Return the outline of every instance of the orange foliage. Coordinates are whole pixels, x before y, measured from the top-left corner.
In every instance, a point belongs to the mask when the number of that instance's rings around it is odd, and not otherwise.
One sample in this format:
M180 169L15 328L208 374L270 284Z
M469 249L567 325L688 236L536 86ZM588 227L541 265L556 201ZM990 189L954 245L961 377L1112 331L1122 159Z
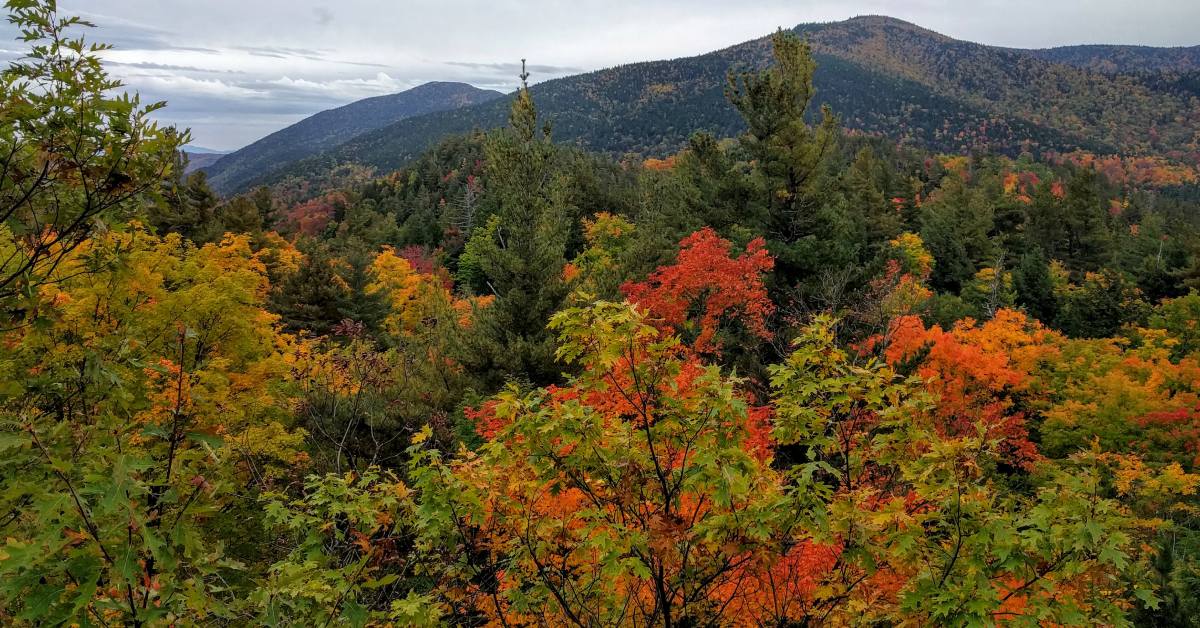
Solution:
M808 540L795 545L783 556L764 556L746 557L747 562L729 574L726 580L718 585L714 591L716 599L729 600L728 616L738 618L738 626L786 625L790 622L801 624L812 617L814 596L826 575L835 567L842 552L841 545L822 545Z
M296 232L309 236L315 236L324 229L339 211L344 211L349 205L349 201L345 194L339 191L334 191L295 206L286 213L285 222Z
M1056 350L1047 342L1050 335L1038 322L1012 310L1000 310L995 318L980 325L969 319L959 322L949 333L936 325L927 329L917 316L900 317L893 322L885 354L888 362L895 365L916 360L916 373L926 380L927 389L939 396L938 410L944 432L948 436L973 435L976 422L982 422L988 436L1001 439L1012 464L1026 468L1039 457L1036 447L1028 438L1024 414L1013 410L1015 397L1027 391L1032 381L1031 372L1041 360L1048 358Z
M1200 180L1196 169L1158 156L1136 156L1098 155L1082 151L1050 156L1059 163L1070 163L1080 167L1094 169L1115 184L1136 187L1146 186L1153 187L1165 187L1192 184Z
M672 155L664 159L649 158L644 161L643 165L647 170L660 171L665 171L673 169L676 163L676 156Z
M773 268L774 261L767 251L763 238L756 238L748 244L743 255L732 259L729 254L731 244L707 227L683 239L676 265L661 267L644 282L623 284L622 290L630 301L647 310L664 324L682 330L689 328L689 312L699 309L703 312L695 331L694 350L701 353L719 353L721 342L716 338L721 321L732 318L740 321L751 334L766 341L772 337L766 322L775 309L766 292L762 276Z

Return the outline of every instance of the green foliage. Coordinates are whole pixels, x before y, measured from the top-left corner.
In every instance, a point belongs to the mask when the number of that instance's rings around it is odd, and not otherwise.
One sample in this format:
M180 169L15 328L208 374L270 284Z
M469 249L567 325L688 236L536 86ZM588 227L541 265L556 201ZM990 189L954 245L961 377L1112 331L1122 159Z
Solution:
M1019 259L1013 272L1013 288L1016 294L1015 302L1024 308L1035 318L1042 321L1056 321L1058 304L1056 298L1054 281L1046 257L1040 248L1035 248Z
M989 236L993 228L993 209L982 190L968 185L963 171L946 175L936 194L922 205L920 219L922 239L934 257L936 273L931 281L934 287L956 294L972 280L977 271L997 258L995 248Z
M1165 331L1176 343L1172 349L1172 356L1177 359L1197 353L1200 349L1200 293L1193 291L1186 296L1162 301L1149 316L1148 327Z
M513 104L509 127L490 135L484 144L490 196L497 209L485 228L474 233L467 245L467 263L464 278L483 283L496 297L495 303L485 310L480 320L480 358L487 360L497 377L529 376L535 382L553 381L559 377L552 364L554 342L543 326L567 294L562 276L572 215L568 178L561 168L560 154L551 142L548 129L539 129L536 109L528 90L523 88Z
M9 618L30 624L61 620L140 624L235 617L238 596L227 585L244 566L225 552L225 533L235 537L253 529L253 517L224 528L223 509L237 507L239 495L279 478L265 469L294 462L295 450L285 445L272 451L249 436L274 432L280 443L287 443L281 385L283 340L274 334L274 317L261 309L267 289L263 269L252 257L245 237L198 249L173 236L162 241L138 230L86 242L60 265L53 288L42 291L39 321L7 336L3 375L6 385L0 400L0 432L6 450L0 471L7 478L3 495L5 545L0 550L0 599Z
M1073 337L1100 338L1117 335L1124 325L1143 321L1148 312L1148 306L1142 298L1140 290L1124 275L1117 271L1106 270L1102 273L1088 273L1080 284L1066 286L1060 297L1057 325L1061 330Z
M60 16L53 1L10 0L5 5L22 41L30 46L25 57L11 64L0 76L0 154L5 155L0 170L0 250L4 255L0 268L0 299L6 321L28 306L39 285L73 249L81 244L98 225L131 217L141 195L153 191L173 168L176 148L188 138L170 129L161 129L149 119L164 103L142 106L138 97L116 92L122 84L107 75L99 55L110 47L72 35L78 28L93 26L80 18Z
M267 521L292 539L290 554L271 566L263 587L254 594L263 622L269 625L319 624L360 626L389 621L412 626L439 626L440 610L430 599L410 589L411 569L396 571L394 565L413 541L409 523L415 518L407 486L390 473L373 467L359 474L311 476L305 482L303 497L297 499L276 492L263 497Z

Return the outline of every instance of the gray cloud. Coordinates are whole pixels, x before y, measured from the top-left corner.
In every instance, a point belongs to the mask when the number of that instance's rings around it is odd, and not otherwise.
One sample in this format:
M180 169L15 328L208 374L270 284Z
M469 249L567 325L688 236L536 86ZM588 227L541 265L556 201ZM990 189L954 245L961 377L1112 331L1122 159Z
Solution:
M217 69L204 68L192 66L156 63L152 62L122 62L109 60L106 65L111 66L131 68L167 70L194 73L245 74L239 70Z
M521 64L516 62L502 63L490 63L455 61L445 61L446 65L493 72L516 76L521 72L522 68ZM527 64L525 69L531 73L554 74L554 75L579 73L585 71L583 68L572 66L559 66L536 64Z

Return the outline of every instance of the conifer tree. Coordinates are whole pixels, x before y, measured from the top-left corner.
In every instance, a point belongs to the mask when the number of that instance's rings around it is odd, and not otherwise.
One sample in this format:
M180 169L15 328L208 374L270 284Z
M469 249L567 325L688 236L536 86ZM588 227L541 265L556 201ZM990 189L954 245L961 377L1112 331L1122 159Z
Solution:
M766 209L765 232L773 253L779 261L778 272L786 285L825 267L844 263L848 256L838 240L845 237L845 215L839 199L830 197L829 158L838 139L838 121L828 106L822 107L819 123L810 125L805 116L815 91L813 80L815 65L809 45L791 33L780 30L772 38L775 64L765 71L730 73L725 95L741 115L748 129L740 138L739 145L752 167L751 174L759 203Z
M525 374L537 384L557 380L559 370L554 364L554 341L544 324L565 298L566 288L562 278L572 211L567 178L560 168L557 150L552 143L549 124L539 129L537 111L525 80L528 75L522 72L522 85L513 101L508 127L491 134L484 143L489 195L496 209L487 226L475 233L467 246L485 288L496 297L495 303L485 311L480 322L481 357L496 378Z
M857 224L856 235L860 240L864 254L883 247L900 233L902 228L902 217L887 199L879 182L877 172L880 168L879 161L871 147L865 147L858 152L845 177L849 209Z
M335 266L336 261L327 247L319 243L304 245L305 257L298 270L284 279L275 289L272 298L272 309L281 315L281 321L289 331L323 335L327 333L344 317L340 306L347 302L350 290L344 279L339 275Z

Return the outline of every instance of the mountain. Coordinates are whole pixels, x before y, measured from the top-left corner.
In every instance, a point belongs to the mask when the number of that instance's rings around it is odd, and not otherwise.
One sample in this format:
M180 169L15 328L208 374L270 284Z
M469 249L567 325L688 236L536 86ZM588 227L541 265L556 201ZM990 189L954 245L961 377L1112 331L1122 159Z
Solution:
M226 156L205 169L215 190L226 191L240 189L247 183L269 172L280 165L296 161L334 147L363 133L415 116L482 103L500 97L500 92L480 89L464 83L444 82L431 82L399 93L363 99L341 107L321 112L283 129Z
M819 27L811 35L816 48L863 66L916 81L935 92L1009 120L1021 120L1060 131L1080 142L1093 138L1112 150L1125 153L1165 152L1193 147L1200 118L1200 104L1175 92L1158 89L1135 76L1124 74L1105 74L1045 59L1032 51L999 48L955 40L902 21L880 17L865 17Z
M1108 74L1134 74L1150 72L1190 72L1200 70L1200 46L1182 47L1161 47L1112 45L1077 45L1029 51L1034 55L1047 60Z
M209 154L224 155L229 153L231 151L224 151L188 144L182 149L189 154Z
M841 22L802 25L793 29L812 43L816 63L817 102L829 104L847 128L937 150L959 152L982 147L1009 154L1038 150L1168 154L1195 158L1200 122L1200 104L1178 80L1155 80L1155 76L1103 72L1044 57L1046 51L1008 49L956 40L903 21L879 16L865 16ZM763 68L771 61L769 39L765 37L700 56L631 64L539 83L531 88L537 107L553 124L555 139L603 152L658 156L678 150L694 130L727 137L741 131L741 121L723 95L728 70ZM343 163L358 163L387 171L402 165L445 136L504 124L509 97L466 107L408 118L376 129L254 181L267 183L290 175L303 176Z
M197 149L196 147L188 146L181 151L186 155L188 162L184 172L188 173L211 166L224 157L226 153L204 149Z

